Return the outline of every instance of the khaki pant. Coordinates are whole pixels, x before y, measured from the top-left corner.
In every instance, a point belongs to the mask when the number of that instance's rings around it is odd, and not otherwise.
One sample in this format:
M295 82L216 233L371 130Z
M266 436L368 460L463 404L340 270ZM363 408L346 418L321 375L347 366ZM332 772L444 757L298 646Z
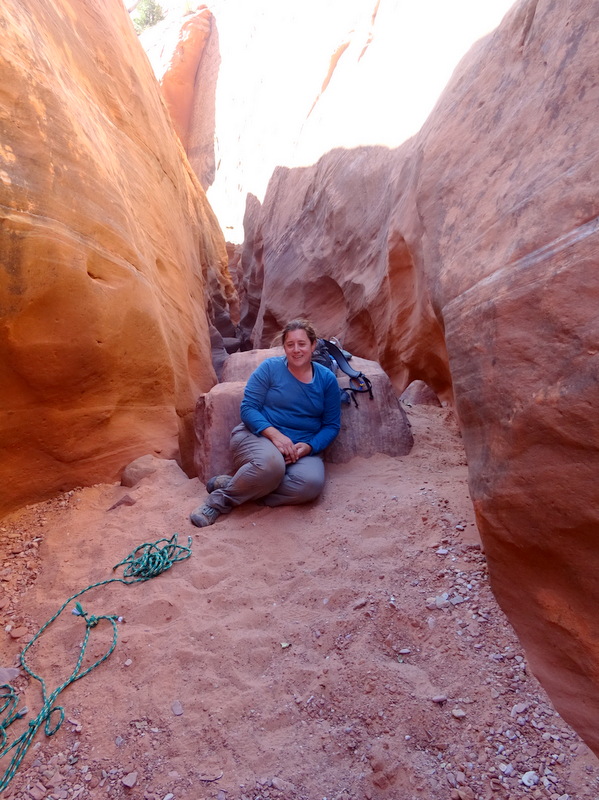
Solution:
M272 507L280 505L299 504L315 499L322 491L325 479L324 464L319 456L305 456L293 464L286 465L282 455L272 442L264 437L254 435L242 423L232 430L230 443L236 471L226 489L218 489L211 493L205 503L223 513L227 513L244 502L261 499L264 504Z

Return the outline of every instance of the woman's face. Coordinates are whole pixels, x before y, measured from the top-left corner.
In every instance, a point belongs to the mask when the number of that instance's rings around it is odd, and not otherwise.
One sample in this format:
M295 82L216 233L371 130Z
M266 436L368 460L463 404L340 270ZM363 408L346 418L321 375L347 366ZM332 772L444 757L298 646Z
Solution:
M312 354L316 346L316 342L312 343L304 329L297 329L287 333L284 343L284 351L290 365L301 368L306 366L310 363Z

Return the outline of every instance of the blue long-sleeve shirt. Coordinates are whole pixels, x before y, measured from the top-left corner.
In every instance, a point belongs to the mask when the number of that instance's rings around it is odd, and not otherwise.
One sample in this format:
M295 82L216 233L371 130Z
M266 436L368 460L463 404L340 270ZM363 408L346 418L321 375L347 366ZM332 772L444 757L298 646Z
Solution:
M332 371L313 361L313 380L309 383L301 382L288 370L286 357L273 357L267 359L259 365L249 378L241 405L241 419L249 430L258 436L266 427L273 426L291 439L294 443L303 442L311 445L313 454L321 452L335 439L340 429L340 392L337 380Z

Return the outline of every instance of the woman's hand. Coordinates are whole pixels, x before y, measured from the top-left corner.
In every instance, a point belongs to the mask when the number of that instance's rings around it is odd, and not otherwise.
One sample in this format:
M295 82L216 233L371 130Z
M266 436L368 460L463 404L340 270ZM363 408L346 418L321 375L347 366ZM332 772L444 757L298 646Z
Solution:
M298 459L308 455L312 452L312 446L304 442L300 442L295 444L295 448L297 455Z
M300 456L297 453L296 446L289 437L286 436L273 426L269 426L260 433L271 441L283 456L287 464L296 462Z
M273 426L269 426L260 433L271 441L283 456L286 464L296 463L302 457L308 455L312 452L312 448L309 444L301 442L294 444L291 439L282 433Z

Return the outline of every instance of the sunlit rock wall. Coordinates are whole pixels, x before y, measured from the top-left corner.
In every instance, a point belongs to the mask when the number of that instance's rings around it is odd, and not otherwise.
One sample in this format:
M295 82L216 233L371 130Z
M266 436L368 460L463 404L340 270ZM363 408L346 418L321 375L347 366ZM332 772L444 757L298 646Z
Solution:
M191 415L197 395L214 385L205 298L207 282L218 284L233 297L223 236L175 134L154 77L121 0L4 0L0 8L0 131L0 511L42 497L60 489L117 478L124 465L143 453L180 458L185 467L191 465Z
M595 313L599 303L598 133L595 116L599 94L599 17L591 0L525 0L514 7L496 32L477 44L463 61L420 133L398 150L366 149L331 152L306 170L276 170L262 206L251 200L246 217L244 322L254 329L254 346L264 346L281 321L299 312L309 313L326 333L339 335L350 350L381 362L400 391L414 378L424 380L443 398L454 393L468 459L471 490L495 592L525 646L532 669L546 687L559 711L599 754L599 540L599 416L599 336Z

